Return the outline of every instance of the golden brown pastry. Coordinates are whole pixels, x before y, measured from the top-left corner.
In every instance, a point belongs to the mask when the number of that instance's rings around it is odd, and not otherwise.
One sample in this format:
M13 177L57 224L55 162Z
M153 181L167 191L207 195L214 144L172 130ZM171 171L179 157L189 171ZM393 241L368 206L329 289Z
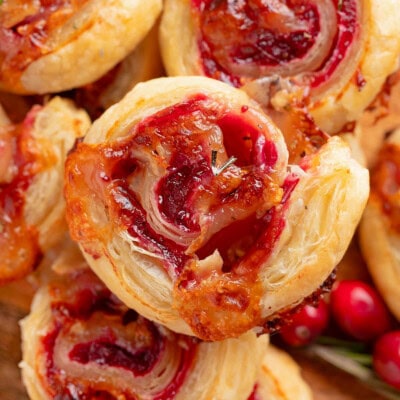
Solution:
M85 138L69 156L66 165L65 193L67 202L67 217L72 238L78 242L93 270L121 300L144 316L176 331L212 340L234 337L256 327L266 330L274 328L285 313L318 290L329 277L349 243L368 196L368 172L354 161L346 144L338 137L331 138L316 153L303 157L298 165L289 165L287 148L280 132L258 106L242 91L215 80L202 77L159 78L136 86L124 99L104 113L94 124Z
M283 102L276 101L280 96L279 93L281 89L279 82L264 90L254 82L244 87L247 94L261 105L265 113L271 118L273 122L282 133L289 152L289 164L297 164L306 156L312 155L328 141L329 135L318 127L310 114L306 103L300 92L290 94L290 107L286 101L286 96L284 96ZM270 102L270 98L275 98L275 101Z
M310 110L318 125L329 133L336 133L348 121L355 120L374 98L390 73L394 71L400 51L400 11L397 0L315 0L287 2L282 1L266 2L256 0L231 2L226 0L216 2L211 0L165 0L160 35L163 59L168 75L203 75L215 78L239 87L244 85L259 86L262 93L279 78L285 82L280 95L281 99L297 87L301 87L308 99Z
M362 252L373 280L383 298L395 317L400 321L400 294L399 290L400 280L400 130L396 130L384 143L381 148L374 168L371 173L371 194L360 224L359 235Z
M300 367L292 357L284 351L274 346L270 345L267 349L259 375L253 392L248 400L313 400L312 391L301 375Z
M340 134L340 136L348 145L351 151L353 158L358 161L361 166L367 167L367 163L365 153L362 147L358 136L352 132L348 132Z
M160 12L162 5L161 0L71 0L52 1L36 0L3 0L0 5L0 90L24 94L57 92L84 85L99 78L131 52L151 28Z
M388 77L384 86L374 101L356 122L354 131L365 154L367 165L370 169L373 167L377 159L381 147L385 139L385 136L400 126L400 70L398 70Z
M0 284L23 277L36 267L43 253L57 243L67 229L64 216L65 206L63 199L63 184L64 164L67 152L72 148L76 139L86 133L90 123L87 114L78 110L69 102L56 97L44 106L34 106L21 124L0 126Z
M35 296L30 314L21 323L23 346L23 360L20 364L24 383L32 400L43 400L61 398L100 399L149 399L204 400L217 399L222 400L241 399L246 400L252 391L268 341L266 336L258 338L252 333L247 333L240 338L214 343L201 342L196 339L173 333L161 326L147 320L121 303L98 279L90 270L80 270L60 278L41 288ZM238 379L238 369L240 365L244 366Z

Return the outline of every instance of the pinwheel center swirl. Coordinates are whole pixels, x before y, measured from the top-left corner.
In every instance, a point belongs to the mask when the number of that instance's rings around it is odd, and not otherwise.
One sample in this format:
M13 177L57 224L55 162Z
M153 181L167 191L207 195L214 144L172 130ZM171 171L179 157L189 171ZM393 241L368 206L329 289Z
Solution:
M326 81L343 61L357 35L359 27L359 13L356 0L329 0L320 2L300 0L280 0L265 2L260 0L240 1L192 0L193 10L198 20L198 45L204 71L206 75L226 82L238 87L244 84L247 80L275 74L282 76L302 76L301 80L313 87L317 87Z
M256 220L280 201L282 194L281 184L286 171L282 166L284 162L268 130L271 126L245 107L236 111L228 110L217 102L202 95L198 95L174 106L168 107L145 119L133 127L124 140L94 146L81 143L68 162L72 165L76 162L83 174L73 176L75 180L84 179L85 191L96 192L100 202L105 205L110 223L115 225L116 230L127 232L133 243L140 243L141 248L160 259L171 277L177 277L194 255L215 233L238 220ZM91 196L82 192L78 200L85 203ZM77 240L82 224L71 230ZM75 182L77 190L81 190L81 183Z
M51 289L56 295L51 304L53 319L53 328L41 340L45 355L47 372L46 380L50 391L57 398L73 399L75 393L79 393L81 399L115 399L123 393L127 400L136 399L134 378L131 385L126 384L130 390L115 386L112 376L107 384L85 377L85 372L76 376L65 373L57 361L66 357L73 364L98 366L122 370L136 378L144 379L147 375L151 375L152 371L164 356L165 350L169 340L178 340L179 335L171 339L164 336L156 326L125 306L96 279L84 273L73 280L78 288L66 289L65 282ZM173 354L180 358L177 370L172 379L151 396L156 400L166 400L177 392L183 383L194 359L196 344L189 339L184 347L179 347L180 351ZM76 333L76 326L86 327L82 339ZM69 349L68 353L62 356L54 354L61 349ZM59 343L66 340L71 341L65 348Z
M146 144L140 151L145 153L151 151L154 156L153 162L168 164L161 174L161 178L154 185L158 211L166 226L171 226L176 231L170 238L179 242L181 236L187 235L190 239L187 243L181 242L186 247L185 254L189 255L201 247L211 236L212 224L217 225L227 215L232 214L228 221L223 221L220 228L234 224L237 219L246 221L248 225L257 220L254 205L259 205L258 213L261 214L271 207L273 202L280 200L280 189L274 180L272 171L278 160L277 150L274 143L265 136L257 125L245 116L248 111L245 107L238 113L226 110L215 104L209 99L198 96L180 104L172 107L143 122L137 126L134 140L137 145ZM183 266L178 266L177 270L181 271ZM266 202L270 206L264 209Z

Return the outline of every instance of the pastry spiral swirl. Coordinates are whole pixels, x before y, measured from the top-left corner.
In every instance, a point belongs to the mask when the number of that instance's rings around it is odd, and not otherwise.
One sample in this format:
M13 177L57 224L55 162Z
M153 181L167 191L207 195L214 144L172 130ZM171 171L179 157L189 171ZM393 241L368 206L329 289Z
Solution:
M0 90L23 94L38 94L58 92L87 84L99 78L130 53L150 29L161 11L162 0L74 0L70 1L18 0L3 0L0 6Z
M377 161L371 172L371 193L360 224L359 234L361 249L371 275L375 284L386 303L395 317L400 321L400 312L399 308L400 296L398 289L400 280L400 256L399 252L400 246L400 131L396 130L383 144L377 157ZM373 232L373 240L370 239Z
M268 346L258 378L252 394L248 400L312 400L313 398L310 387L302 377L300 367L292 357L284 351L274 346Z
M313 154L303 157L299 165L289 165L287 148L280 132L258 106L244 92L212 79L201 77L160 78L136 86L122 101L108 110L96 121L86 137L69 156L66 165L65 191L67 204L67 218L72 238L78 242L93 270L120 299L141 314L178 332L194 335L206 340L217 340L237 336L255 327L269 328L268 321L275 319L313 294L328 278L348 245L368 196L368 173L353 160L347 147L338 137L332 138Z
M162 327L147 320L121 303L90 270L86 269L73 272L52 281L37 292L33 302L31 312L21 323L23 346L22 374L24 383L32 400L42 400L59 398L102 399L152 399L156 400L171 399L182 400L191 398L202 400L215 399L228 400L233 398L246 400L253 388L268 342L267 337L256 338L256 334L248 333L239 338L216 343L203 343L194 338L173 333ZM236 376L238 365L247 365L239 380Z
M260 90L265 91L264 86L279 77L287 80L289 86L301 87L308 99L310 111L320 127L329 133L337 133L346 122L355 120L374 98L388 75L395 69L400 48L400 30L397 22L400 16L397 0L301 0L264 2L259 0L242 1L186 0L166 0L162 20L160 35L164 62L169 75L203 75L218 79L238 87L249 84L260 86Z
M68 101L56 97L44 106L34 106L21 124L7 124L0 127L0 285L18 279L26 275L36 267L43 253L57 243L67 229L65 221L65 204L63 196L64 165L67 153L73 146L77 138L82 137L89 127L90 121L86 113L77 109Z

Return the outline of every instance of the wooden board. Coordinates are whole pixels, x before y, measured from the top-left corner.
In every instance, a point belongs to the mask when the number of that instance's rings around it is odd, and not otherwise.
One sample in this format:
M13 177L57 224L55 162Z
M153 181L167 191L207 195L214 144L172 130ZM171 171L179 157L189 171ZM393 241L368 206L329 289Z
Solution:
M20 308L8 305L2 301L0 304L0 400L26 400L28 397L22 384L19 371L18 364L21 358L20 343L20 334L18 322L25 314Z
M30 302L34 292L34 286L27 281L22 281L17 283L0 288L0 400L27 400L28 397L22 384L18 364L21 359L20 336L19 321L29 312Z
M303 375L313 389L314 399L317 400L384 400L385 398L367 387L355 378L345 373L322 361L312 359L312 360L301 354L296 353L292 354L302 367Z

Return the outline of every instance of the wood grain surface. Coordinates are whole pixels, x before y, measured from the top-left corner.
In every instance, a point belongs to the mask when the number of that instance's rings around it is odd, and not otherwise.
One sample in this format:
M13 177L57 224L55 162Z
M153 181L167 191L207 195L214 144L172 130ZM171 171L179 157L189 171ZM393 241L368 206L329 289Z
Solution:
M20 332L18 322L26 313L25 310L13 304L10 304L2 299L0 303L0 400L24 400L28 399L21 381L18 365L21 358L20 341Z
M322 361L308 358L303 353L291 353L298 363L302 366L303 376L310 385L313 391L315 400L384 400L386 398L378 394L367 387L355 378L345 373Z

